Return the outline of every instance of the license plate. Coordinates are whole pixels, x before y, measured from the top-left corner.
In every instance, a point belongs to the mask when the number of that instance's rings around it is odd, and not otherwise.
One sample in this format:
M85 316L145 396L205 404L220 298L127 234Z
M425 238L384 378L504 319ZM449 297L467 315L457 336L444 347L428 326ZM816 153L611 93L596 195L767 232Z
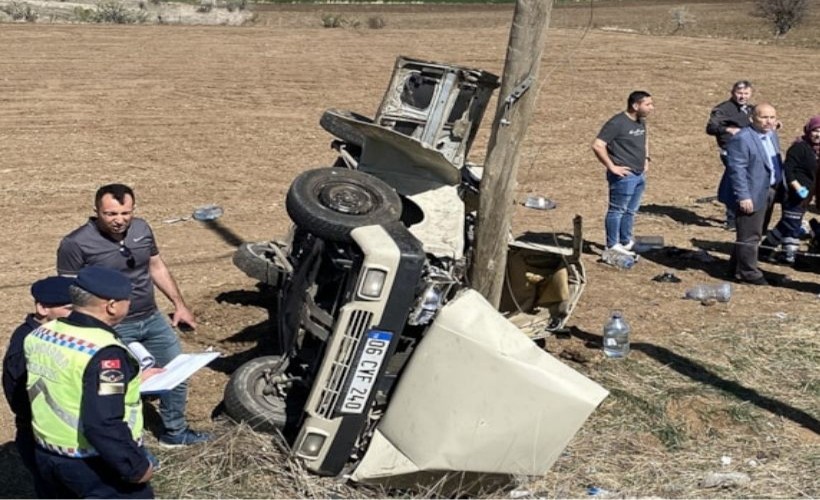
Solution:
M354 370L351 382L342 402L340 413L359 414L365 410L367 401L378 376L379 370L386 354L393 334L385 331L373 330L367 333L362 354Z

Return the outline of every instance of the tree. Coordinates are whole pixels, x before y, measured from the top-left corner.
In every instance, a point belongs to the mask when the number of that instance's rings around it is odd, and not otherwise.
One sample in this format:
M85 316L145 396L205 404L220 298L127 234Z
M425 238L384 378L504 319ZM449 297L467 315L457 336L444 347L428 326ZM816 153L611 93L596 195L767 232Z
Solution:
M695 16L689 12L687 7L685 6L676 7L669 11L675 24L675 28L672 32L672 34L676 33L682 30L687 26L695 22Z
M775 28L775 35L779 37L784 35L793 28L797 26L805 17L809 8L809 0L756 0L756 9L755 14L771 22Z

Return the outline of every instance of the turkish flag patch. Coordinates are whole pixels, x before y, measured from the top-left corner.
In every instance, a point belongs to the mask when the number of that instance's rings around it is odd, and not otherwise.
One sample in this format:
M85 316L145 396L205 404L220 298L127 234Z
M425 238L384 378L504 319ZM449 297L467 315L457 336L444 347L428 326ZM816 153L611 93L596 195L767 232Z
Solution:
M102 360L100 364L101 368L105 370L110 369L119 369L121 368L121 364L119 359L108 359L106 360Z

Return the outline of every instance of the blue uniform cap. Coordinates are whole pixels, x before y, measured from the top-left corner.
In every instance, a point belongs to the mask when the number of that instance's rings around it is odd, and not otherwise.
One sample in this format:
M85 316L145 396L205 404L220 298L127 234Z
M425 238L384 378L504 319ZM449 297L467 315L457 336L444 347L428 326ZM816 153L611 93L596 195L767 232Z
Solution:
M95 266L90 266L81 269L73 283L80 288L100 298L115 300L125 300L130 298L132 287L130 279L118 271L106 268Z
M61 306L72 303L69 293L69 287L73 282L72 278L60 276L51 276L46 278L39 280L32 284L31 289L31 294L35 301L45 306Z

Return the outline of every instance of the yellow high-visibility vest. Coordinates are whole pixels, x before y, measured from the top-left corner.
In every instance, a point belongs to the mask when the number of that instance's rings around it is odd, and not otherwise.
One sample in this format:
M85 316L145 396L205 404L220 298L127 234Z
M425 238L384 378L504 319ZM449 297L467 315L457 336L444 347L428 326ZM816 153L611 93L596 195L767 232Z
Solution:
M100 328L75 326L55 319L36 329L27 336L24 342L24 349L28 374L27 386L32 412L32 421L35 438L41 446L61 455L80 458L99 455L83 434L79 424L83 385L83 374L91 358L101 349L114 345L121 347L129 353L129 359L139 371L139 363L128 350L112 333ZM142 405L140 395L140 378L138 373L124 388L125 408L123 420L128 424L135 442L141 442L143 430ZM114 381L110 386L114 394L123 388L124 381Z

